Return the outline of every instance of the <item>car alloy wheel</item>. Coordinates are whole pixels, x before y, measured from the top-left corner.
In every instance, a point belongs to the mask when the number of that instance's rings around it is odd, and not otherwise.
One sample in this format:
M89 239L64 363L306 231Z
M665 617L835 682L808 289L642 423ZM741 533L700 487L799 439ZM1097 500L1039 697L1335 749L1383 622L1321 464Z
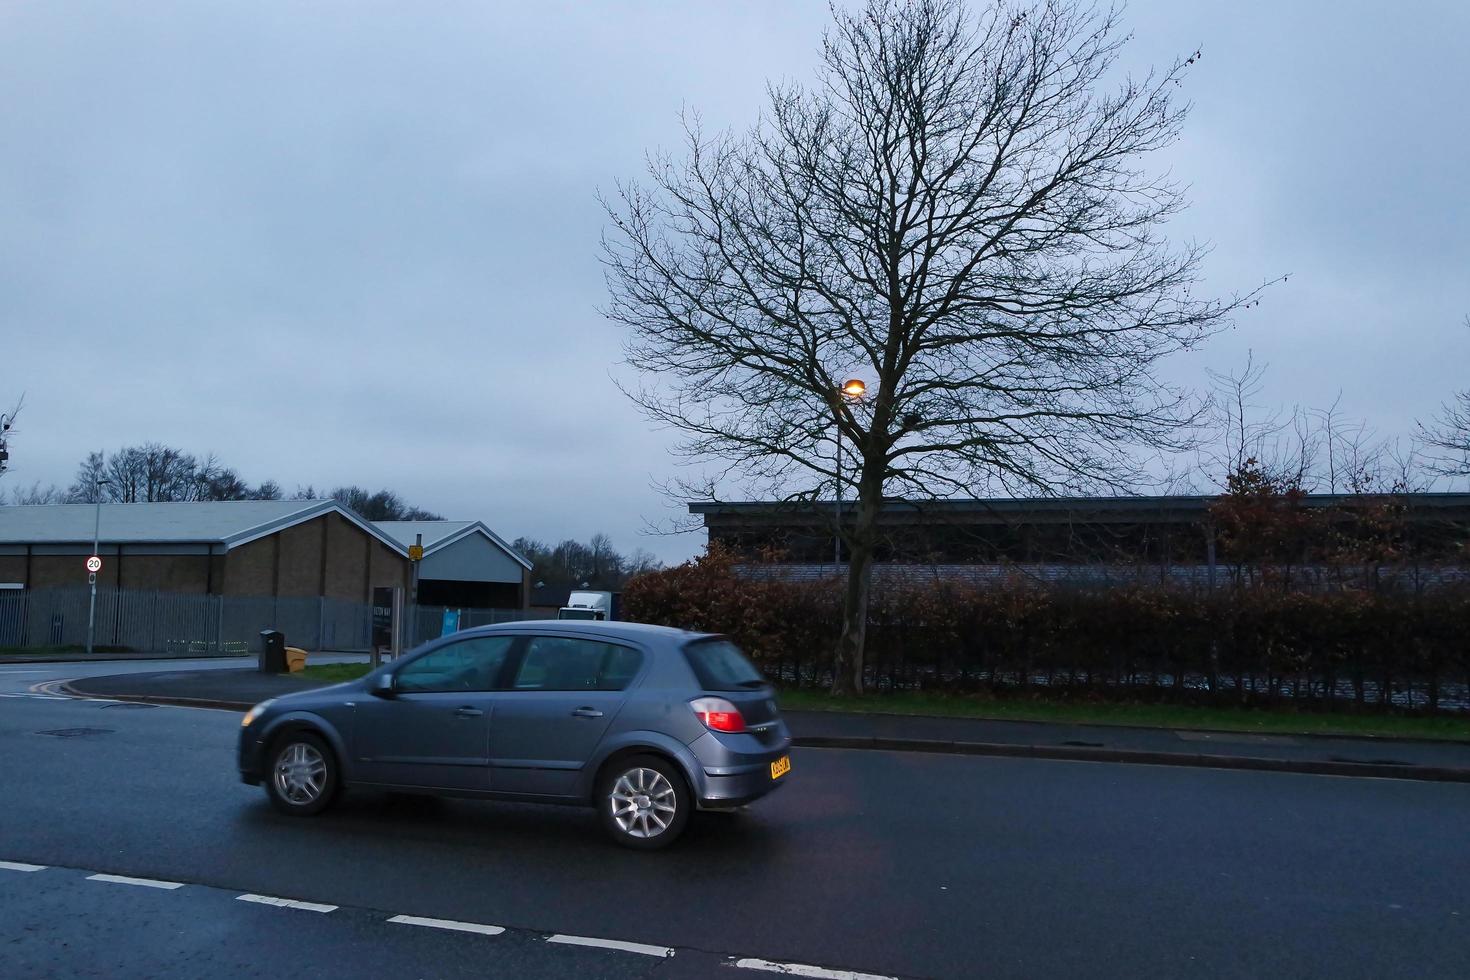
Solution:
M320 812L333 802L340 788L340 777L335 756L325 742L313 732L296 732L283 737L272 749L265 787L270 800L279 811L296 816L309 816Z
M677 765L665 758L649 754L625 758L606 768L600 776L595 798L601 823L614 841L623 846L640 850L656 850L672 844L685 830L694 807L694 799Z
M663 774L653 769L638 767L626 771L616 779L608 799L613 818L622 832L636 839L652 839L666 832L678 814L678 797L673 785Z
M327 763L321 753L313 746L304 742L292 742L277 756L273 772L277 793L288 803L298 806L307 806L317 801L322 795L326 787L327 775Z

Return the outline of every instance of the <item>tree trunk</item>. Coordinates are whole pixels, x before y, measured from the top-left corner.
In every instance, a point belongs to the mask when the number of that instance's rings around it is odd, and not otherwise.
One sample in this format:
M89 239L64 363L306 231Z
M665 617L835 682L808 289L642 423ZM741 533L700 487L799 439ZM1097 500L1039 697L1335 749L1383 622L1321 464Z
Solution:
M860 483L858 504L849 538L849 565L843 605L843 624L836 655L832 691L833 695L860 695L864 693L865 644L871 583L874 531L881 501L881 484L870 480L866 474L871 471L865 466L865 475Z
M861 695L864 689L863 676L867 618L871 580L872 555L870 546L854 544L849 554L849 568L844 598L842 631L839 639L832 691L833 695Z

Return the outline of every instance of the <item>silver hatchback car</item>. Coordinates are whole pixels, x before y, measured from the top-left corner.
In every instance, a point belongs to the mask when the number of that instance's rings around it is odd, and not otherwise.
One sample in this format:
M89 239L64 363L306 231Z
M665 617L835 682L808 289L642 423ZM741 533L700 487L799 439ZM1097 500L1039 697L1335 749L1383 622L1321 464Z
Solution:
M273 805L291 815L320 813L346 786L464 797L593 805L613 839L632 848L655 849L671 843L683 832L694 809L732 809L763 796L789 781L791 741L768 682L732 642L721 636L619 622L531 621L467 630L429 643L357 681L269 700L245 714L239 744L239 769L243 782L263 785Z

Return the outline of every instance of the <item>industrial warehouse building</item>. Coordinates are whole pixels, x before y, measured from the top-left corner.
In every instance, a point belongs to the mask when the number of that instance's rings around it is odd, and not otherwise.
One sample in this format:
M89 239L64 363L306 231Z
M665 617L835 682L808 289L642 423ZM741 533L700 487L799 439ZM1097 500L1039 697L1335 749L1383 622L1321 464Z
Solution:
M425 549L418 570L418 601L422 605L486 609L506 609L525 610L529 605L531 563L483 523L460 521L403 521L399 522L376 522L374 526L405 549L418 541Z
M97 577L97 644L143 650L241 651L257 647L260 629L280 629L292 643L313 649L366 650L371 640L374 605L382 606L386 589L411 589L414 574L407 547L422 533L426 553L419 567L420 601L414 614L414 640L438 634L416 623L437 625L444 605L479 611L489 621L526 616L529 564L480 522L371 523L333 500L80 504L0 507L0 646L72 646L84 642L90 601L86 560L92 553L95 526L102 567Z
M879 514L874 569L875 584L932 580L983 582L1015 577L1056 582L1146 581L1201 585L1225 583L1234 556L1219 529L1213 507L1222 498L1202 495L1173 496L886 500ZM689 504L689 512L703 520L710 542L732 550L749 569L762 568L792 579L831 577L838 557L832 502L757 501ZM1308 494L1296 505L1323 518L1313 525L1322 538L1351 536L1359 507L1383 505L1391 509L1401 528L1396 548L1417 557L1427 578L1462 580L1470 567L1470 493L1407 493L1388 496ZM850 521L853 504L843 508Z
M264 597L321 597L369 602L376 587L408 586L409 564L406 548L333 500L133 503L44 505L0 507L0 585L33 591L86 586L89 577L83 562L92 551L95 524L103 566L97 581L100 589L156 591L170 593Z

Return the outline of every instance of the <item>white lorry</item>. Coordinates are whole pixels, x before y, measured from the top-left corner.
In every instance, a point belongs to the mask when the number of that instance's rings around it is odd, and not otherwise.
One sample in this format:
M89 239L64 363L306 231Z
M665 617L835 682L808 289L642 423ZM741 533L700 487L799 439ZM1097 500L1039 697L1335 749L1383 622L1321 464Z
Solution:
M557 619L562 620L595 620L610 621L619 619L620 605L620 593L608 591L574 591L570 593L567 605L560 608Z

